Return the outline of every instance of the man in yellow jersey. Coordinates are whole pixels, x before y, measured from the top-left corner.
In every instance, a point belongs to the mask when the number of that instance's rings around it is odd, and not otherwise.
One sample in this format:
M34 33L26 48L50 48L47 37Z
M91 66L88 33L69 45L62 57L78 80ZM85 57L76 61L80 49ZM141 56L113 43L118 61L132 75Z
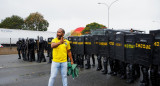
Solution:
M63 37L65 33L64 29L60 28L59 30L58 28L57 34L57 38L53 39L51 43L51 48L53 48L52 56L53 54L53 56L51 68L51 73L49 81L48 86L53 86L54 84L55 79L58 71L60 68L62 78L63 86L67 86L68 85L67 80L67 54L69 58L70 58L71 62L72 65L73 63L72 55L70 50L71 48L70 49L70 44L68 40L64 39L64 37Z

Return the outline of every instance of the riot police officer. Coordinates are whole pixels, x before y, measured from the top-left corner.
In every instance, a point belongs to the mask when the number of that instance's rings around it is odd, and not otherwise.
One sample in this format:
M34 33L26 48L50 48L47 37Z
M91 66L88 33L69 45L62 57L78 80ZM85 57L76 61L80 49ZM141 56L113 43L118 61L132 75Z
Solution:
M50 38L48 38L47 49L49 58L49 62L47 63L51 63L52 61L52 52L51 43L52 39L55 39L52 37Z
M152 35L150 34L136 34L136 45L135 58L136 64L137 64L141 65L142 75L143 73L143 78L141 82L141 86L149 86L149 73L148 73L150 65L151 65L152 59L153 44L153 39L154 39Z
M35 49L35 43L33 38L30 38L29 41L28 45L28 49L29 53L28 51L29 55L29 60L30 62L35 61L35 51L34 53Z
M154 36L153 53L152 57L153 55L152 59L153 57L152 62L152 64L150 70L150 78L152 86L160 86L159 80L160 82L160 57L159 59L160 56L160 52L159 54L160 48L160 30L151 30L150 33L151 34Z
M29 39L27 37L26 42L26 58L29 62Z
M91 44L92 36L90 35L85 35L84 38L84 43L85 45L84 46L85 50L84 51L85 57L87 61L86 65L85 63L85 68L88 69L92 68L91 67L90 61L90 57L93 53L92 48L92 42Z
M21 49L23 60L26 61L27 60L26 57L26 50L27 48L26 43L24 38L22 38L22 44Z
M22 41L20 37L16 44L17 45L17 49L19 58L17 59L21 59L21 52L20 54L21 49Z
M39 45L38 48L39 46L38 55L38 60L39 64L41 61L46 62L46 60L44 54L44 47L45 49L43 37L40 37Z

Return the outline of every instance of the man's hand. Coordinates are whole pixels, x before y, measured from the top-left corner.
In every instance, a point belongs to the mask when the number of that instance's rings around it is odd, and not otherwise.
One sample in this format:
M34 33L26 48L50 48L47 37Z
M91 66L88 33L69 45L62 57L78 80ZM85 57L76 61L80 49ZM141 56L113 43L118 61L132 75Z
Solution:
M71 62L71 65L74 64L72 60Z
M61 36L60 44L63 44L64 42L64 38L62 37Z

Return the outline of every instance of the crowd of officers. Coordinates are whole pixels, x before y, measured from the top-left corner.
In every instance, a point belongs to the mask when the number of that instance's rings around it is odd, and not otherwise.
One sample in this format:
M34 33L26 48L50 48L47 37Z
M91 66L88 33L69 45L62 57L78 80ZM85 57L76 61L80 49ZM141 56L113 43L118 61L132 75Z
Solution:
M148 34L147 35L144 31L132 30L134 29L128 30L123 30L103 29L98 29L93 31L92 30L91 34L79 36L74 36L68 37L69 42L70 41L71 45L71 49L74 61L76 63L82 68L84 67L84 58L85 60L86 58L87 62L85 65L86 70L87 69L91 68L90 59L91 56L93 61L93 66L95 65L95 61L94 56L97 56L98 65L97 67L97 71L103 70L102 71L103 74L110 74L113 76L120 76L121 79L126 79L127 84L128 83L132 83L139 78L140 78L141 72L143 77L140 83L141 86L148 86L150 85L150 81L152 86L160 86L160 82L159 84L160 78L160 43L159 45L160 39L160 30L153 30ZM108 72L108 67L110 68L110 72Z
M48 42L44 40L42 36L40 38L38 35L37 39L29 38L25 39L23 38L19 38L19 39L16 44L17 45L17 49L19 58L17 59L21 59L21 56L23 60L26 61L32 62L33 61L37 61L38 63L45 62L46 62L46 59L44 53L45 49L47 52L47 57L49 57L49 62L47 63L51 63L52 61L52 55L51 42L53 38L52 37L48 38ZM37 52L37 58L36 60L35 55Z

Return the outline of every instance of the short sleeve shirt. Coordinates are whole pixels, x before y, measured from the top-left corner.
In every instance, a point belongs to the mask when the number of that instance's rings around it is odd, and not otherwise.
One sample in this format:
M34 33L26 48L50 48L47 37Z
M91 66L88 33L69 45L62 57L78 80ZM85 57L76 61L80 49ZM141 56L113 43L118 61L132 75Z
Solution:
M71 49L70 44L68 40L64 39L65 42L64 43L59 45L58 47L54 48L53 49L52 54L53 58L52 61L57 62L67 62L67 50L70 50ZM53 38L51 43L54 43L52 42L57 43L61 41L57 38L54 39Z

